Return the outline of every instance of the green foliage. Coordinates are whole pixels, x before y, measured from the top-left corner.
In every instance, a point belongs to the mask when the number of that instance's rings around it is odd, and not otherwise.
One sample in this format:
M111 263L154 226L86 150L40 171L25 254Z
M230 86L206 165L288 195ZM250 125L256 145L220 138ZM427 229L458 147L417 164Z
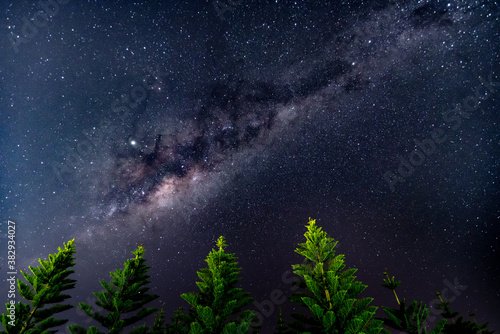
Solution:
M436 293L440 300L440 304L437 305L437 308L442 310L441 316L444 318L445 323L443 327L442 333L447 334L492 334L493 332L488 329L488 323L481 325L474 321L466 320L456 312L451 312L450 301L444 301L439 293ZM451 322L445 321L447 320Z
M403 332L411 334L421 334L419 333L427 334L427 329L423 326L430 312L426 305L421 302L413 301L408 308L404 297L400 303L396 290L402 282L400 281L395 281L394 276L391 278L385 269L384 274L386 277L381 284L384 287L393 291L397 302L400 308L395 309L386 307L382 307L388 318L377 318L384 322L384 325ZM434 334L440 334L446 320L441 320L431 333Z
M382 319L385 325L402 332L413 334L427 334L427 329L423 326L429 314L429 309L421 302L413 301L408 308L405 304L405 299L400 303L395 291L401 282L394 281L394 277L390 279L387 271L383 273L387 277L381 285L389 289L393 290L399 305L398 309L382 307L388 318ZM455 319L460 314L457 312L451 312L450 301L444 302L439 293L436 293L442 302L435 307L442 310L441 314L442 318L431 332L431 334L477 334L482 333L489 334L494 333L487 328L487 324L480 325L476 322L466 321L461 316Z
M398 309L394 309L386 307L381 307L389 318L383 319L385 325L403 332L414 334L427 333L424 324L429 314L429 311L425 304L421 302L413 301L407 308L406 305L405 299L402 299ZM432 333L440 333L445 321L441 321Z
M384 325L388 326L397 330L411 334L428 333L424 325L424 324L430 312L426 305L421 302L413 301L407 308L405 298L400 302L396 292L396 290L401 283L400 281L395 281L394 276L391 278L386 270L383 275L386 277L381 285L386 288L392 290L399 306L399 308L395 309L386 307L382 307L388 318L378 318L384 321ZM432 332L434 334L439 334L446 321L441 321Z
M165 316L163 308L157 314L155 317L155 320L153 325L148 333L151 334L162 334L166 331L165 322Z
M296 252L306 258L306 263L293 265L294 272L303 280L302 287L306 290L295 293L292 297L292 301L308 308L312 315L311 317L301 314L295 314L294 317L297 321L291 326L296 332L327 333L380 333L382 321L373 318L378 307L368 305L374 300L370 298L357 299L358 295L364 291L367 286L355 280L356 269L350 269L344 270L344 255L335 255L335 247L337 242L327 236L326 232L316 225L315 220L310 220L307 226L306 243L300 243Z
M170 333L176 333L181 334L188 333L190 328L190 324L192 320L194 317L194 312L192 309L189 315L184 314L183 309L184 308L180 307L174 312L174 315L171 319L171 324L167 324L167 332Z
M52 316L56 314L74 307L68 304L60 304L65 300L71 297L61 292L74 288L76 281L67 277L75 271L68 269L74 266L74 258L75 248L74 239L64 244L64 249L58 248L58 253L49 255L48 261L39 258L40 266L34 268L30 266L31 275L21 271L21 273L28 283L17 280L19 294L31 304L27 304L20 302L15 305L15 320L9 319L9 303L6 304L7 310L7 314L3 314L0 318L5 330L0 333L10 333L8 334L21 333L33 334L42 333L54 333L57 331L49 329L62 325L68 321L66 320L57 319Z
M235 286L242 279L238 277L241 268L237 268L237 259L234 254L226 253L223 248L227 246L223 237L221 236L216 243L218 250L213 249L209 254L206 260L208 267L200 269L197 273L201 281L196 283L201 292L197 293L187 293L180 295L194 308L189 314L189 333L247 333L250 327L251 322L255 315L253 312L248 310L241 312L241 309L251 303L252 299L248 294ZM241 320L230 322L229 318L238 314Z
M288 326L284 320L281 306L279 309L278 320L277 326L275 328L275 334L286 334L291 333L291 329Z
M147 294L149 288L145 286L149 283L148 279L147 270L150 268L144 264L145 260L143 256L145 251L143 247L139 246L133 253L135 258L127 260L124 264L124 270L118 269L110 274L113 280L110 284L100 280L101 285L105 288L103 292L93 292L97 299L96 305L109 312L106 317L98 312L92 311L92 306L85 303L79 303L79 307L89 316L98 322L112 334L121 333L125 327L131 326L156 311L156 308L144 308L144 305L157 298L159 296ZM71 333L75 334L86 333L100 333L97 328L92 327L87 331L81 326L73 325L69 327ZM141 326L129 333L145 333L147 327ZM125 318L124 316L131 313L136 313Z
M357 298L368 287L357 281L355 275L356 269L345 269L344 255L336 255L335 248L337 243L316 225L314 220L310 220L305 234L306 242L300 243L296 252L304 257L304 263L291 266L300 279L299 290L290 299L307 309L309 314L297 313L292 315L296 321L287 326L280 307L275 333L357 333L376 334L380 332L391 333L381 327L382 323L396 330L411 334L428 334L424 325L430 310L421 302L414 301L407 306L405 299L399 300L396 290L401 283L385 271L382 286L392 290L398 304L397 308L382 307L388 318L373 318L377 307L371 306L372 298ZM234 254L226 253L224 249L227 245L224 238L220 237L206 259L208 267L198 270L198 276L201 281L196 283L200 292L181 295L192 307L186 315L180 307L171 319L171 323L166 323L163 309L156 314L154 324L150 327L143 325L126 332L133 334L238 334L249 333L251 323L256 316L254 312L244 309L253 299L236 284L241 280L237 260ZM17 280L19 294L30 303L6 304L8 312L0 317L6 334L48 334L57 332L54 328L65 324L67 320L55 319L54 315L74 307L62 302L71 297L61 292L74 288L76 281L68 278L73 272L75 247L74 239L63 245L64 249L58 248L58 253L49 255L49 261L39 260L40 266L30 269L32 274L21 272L26 281ZM105 315L93 311L90 305L80 302L79 307L88 315L107 329L106 333L122 333L126 327L133 325L155 312L155 308L145 308L145 305L158 297L147 293L149 284L147 272L150 267L145 266L144 249L141 245L133 253L136 257L126 261L122 270L118 269L110 273L113 280L109 283L101 281L104 291L93 293L97 298L96 305L109 313ZM438 293L441 303L437 305L443 319L436 326L430 334L491 334L487 324L480 325L475 321L466 320L451 309L449 301L444 301ZM105 334L98 328L93 326L88 329L77 325L68 327L72 334Z
M381 283L382 286L389 289L394 291L398 288L401 283L401 281L395 281L395 280L394 276L390 277L389 274L386 269L384 272L384 275L388 278L384 279L383 278L383 283Z
M395 281L395 280L394 276L390 277L389 274L386 269L384 272L384 274L387 278L383 280L382 286L389 289L393 291L394 294L398 304L400 304L400 302L396 292L396 290L401 283L401 281Z

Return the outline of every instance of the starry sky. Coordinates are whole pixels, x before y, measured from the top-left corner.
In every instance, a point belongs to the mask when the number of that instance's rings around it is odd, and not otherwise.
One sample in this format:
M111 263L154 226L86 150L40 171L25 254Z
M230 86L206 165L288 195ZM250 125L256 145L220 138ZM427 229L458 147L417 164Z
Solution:
M492 329L500 330L500 271L498 266L500 226L500 130L499 4L495 1L280 1L95 1L59 0L40 4L36 1L3 1L0 5L0 210L1 244L6 245L7 219L16 221L17 267L24 270L75 237L77 250L75 301L94 302L90 291L100 291L99 280L109 280L109 271L120 267L140 243L146 247L153 292L162 296L151 305L158 308L164 303L168 318L178 306L188 306L179 294L196 290L196 272L220 235L226 236L229 251L237 254L242 271L241 287L259 302L270 299L271 292L276 289L291 294L289 269L302 259L293 251L302 240L309 216L338 241L338 252L346 255L347 266L358 268L358 278L369 286L364 295L375 297L374 305L396 306L390 291L379 286L385 267L402 282L399 296L434 304L436 290L455 300L451 306L465 315L474 312L479 323L490 322ZM66 312L71 324L93 325L82 313L75 309ZM263 333L271 333L277 314L277 304L263 320ZM295 308L289 301L281 305L287 317ZM6 247L0 254L2 272L6 263Z

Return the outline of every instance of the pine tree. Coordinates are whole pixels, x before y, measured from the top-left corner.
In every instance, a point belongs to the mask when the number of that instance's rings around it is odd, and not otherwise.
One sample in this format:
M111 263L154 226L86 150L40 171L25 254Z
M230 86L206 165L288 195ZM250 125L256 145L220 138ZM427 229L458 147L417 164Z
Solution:
M85 303L79 303L79 307L89 316L98 322L112 334L121 333L125 327L131 326L156 311L156 308L144 308L144 305L157 298L158 296L145 293L150 289L145 286L149 283L148 278L147 271L150 267L144 264L145 260L143 256L145 251L143 247L139 246L133 253L135 258L127 260L124 264L124 270L118 269L110 274L113 280L110 284L100 280L100 284L104 287L104 291L100 292L93 292L97 300L96 305L109 312L107 316L92 311L92 306ZM83 327L77 325L73 325L69 327L72 334L91 333L101 333L99 329L91 326L87 332ZM147 326L139 326L128 333L145 333ZM124 316L133 312L137 312L125 319Z
M276 327L275 328L275 334L284 334L291 333L291 331L288 327L283 317L282 309L283 308L279 307L278 322Z
M326 233L321 228L316 226L316 221L310 219L305 233L306 243L300 243L296 252L305 257L306 263L292 266L295 274L302 278L305 285L305 291L295 293L292 297L292 301L309 309L312 316L303 315L295 318L300 320L293 325L294 330L303 332L307 331L315 333L380 333L382 321L373 318L378 307L368 306L374 298L367 298L357 299L358 295L364 291L367 286L355 280L356 269L349 269L345 270L344 255L335 255L335 247L337 243L333 238L328 238Z
M167 328L165 322L165 313L163 309L163 308L155 315L155 320L152 327L145 331L144 332L144 333L151 334L162 334L167 333Z
M382 307L388 318L378 318L384 321L384 324L396 330L411 334L427 334L427 329L423 326L430 312L428 308L421 302L413 301L408 308L406 307L404 298L400 301L395 290L400 285L401 281L395 281L394 276L391 279L386 270L383 274L387 277L381 285L393 291L399 305L398 309ZM444 301L438 291L437 295L440 299L440 303L435 307L442 310L441 315L443 319L439 321L431 332L431 334L492 334L493 332L488 329L488 324L479 325L476 321L467 321L457 312L451 312L450 301ZM391 333L386 330L383 331L386 333Z
M29 267L33 275L28 274L22 271L21 273L28 283L27 284L18 278L17 282L20 295L31 303L31 305L20 302L15 305L15 321L8 316L10 303L6 304L7 310L7 314L2 314L1 321L5 330L1 332L10 334L19 333L35 334L36 333L54 333L57 331L49 329L62 325L68 321L54 318L54 314L67 310L74 307L68 304L59 304L63 301L71 297L61 292L74 288L76 281L67 277L75 271L68 269L74 266L74 258L75 248L74 239L64 244L64 249L58 248L58 253L49 255L49 261L38 259L41 265L35 268ZM54 303L56 305L47 306Z
M182 306L180 307L174 312L174 316L171 319L171 324L167 324L167 333L183 334L188 333L192 319L194 319L194 314L195 312L191 310L190 314L184 314Z
M491 334L494 332L488 329L488 323L480 325L475 321L466 320L461 316L459 316L459 312L452 312L450 306L451 302L443 300L440 293L438 291L437 295L440 300L440 304L437 305L437 308L442 310L441 315L446 323L444 326L442 333L445 334ZM448 319L452 322L447 322Z
M398 296L396 290L401 283L401 281L395 281L394 275L391 279L386 269L384 273L386 277L381 285L386 288L393 291L397 302L400 307L396 309L385 307L382 308L389 318L377 318L383 321L385 325L397 330L400 331L411 334L427 334L427 329L423 326L430 312L426 305L421 302L413 301L407 308L405 298L400 301ZM441 320L431 332L431 334L440 334L447 320Z
M222 236L216 241L217 250L213 249L209 254L206 260L208 267L200 269L197 274L201 281L196 283L200 290L200 293L187 293L180 295L193 307L192 318L189 329L189 333L194 334L202 333L206 334L211 333L247 333L250 327L252 320L255 316L254 312L247 310L240 313L241 309L251 303L252 299L248 294L235 286L242 279L238 277L241 268L237 268L237 259L234 254L226 253L223 248L227 246ZM240 319L230 322L230 318L239 315Z

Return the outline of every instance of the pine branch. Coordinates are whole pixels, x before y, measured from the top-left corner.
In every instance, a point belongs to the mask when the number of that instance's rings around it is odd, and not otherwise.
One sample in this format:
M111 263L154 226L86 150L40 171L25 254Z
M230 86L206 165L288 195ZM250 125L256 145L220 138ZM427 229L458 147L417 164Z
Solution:
M306 243L300 243L296 252L306 258L306 263L291 266L295 272L303 281L302 288L305 284L305 291L299 291L292 296L292 301L308 308L312 316L294 314L294 318L298 320L291 324L291 328L298 332L302 332L355 333L361 332L372 333L380 333L382 321L372 318L377 308L368 304L372 303L372 298L357 299L357 296L367 287L360 282L355 281L355 275L356 269L350 269L344 270L344 256L335 254L335 247L337 243L333 238L329 238L321 228L316 226L316 221L310 219L305 233Z
M97 312L93 312L91 306L85 303L80 303L79 306L85 313L98 322L112 333L121 333L124 328L132 325L143 319L156 311L154 308L144 308L144 305L157 298L157 295L151 295L146 293L148 290L147 285L149 284L147 271L150 267L145 265L144 253L145 253L144 247L140 246L133 252L135 258L127 260L124 264L124 270L117 269L109 274L113 280L109 283L101 281L104 291L94 293L97 299L96 305L109 312L106 317ZM137 312L125 318L124 316L133 312ZM77 327L73 325L72 327L75 331ZM137 331L142 330L138 328Z
M238 277L241 268L237 268L237 257L233 254L225 253L224 249L227 245L222 235L216 242L217 249L212 249L206 260L208 267L200 269L197 273L202 282L195 282L200 290L200 293L185 293L180 296L192 306L192 312L189 312L184 319L188 325L189 333L246 333L255 314L250 311L241 312L241 309L251 303L253 299L248 296L250 295L235 286L242 279ZM240 318L239 322L229 322L228 318L239 314ZM179 315L176 319L181 319Z
M444 319L440 323L442 326L442 332L446 334L462 333L463 334L492 334L493 332L488 329L488 323L482 325L478 324L473 318L474 321L466 320L461 316L459 316L459 312L454 312L451 310L450 301L444 301L439 292L436 292L436 294L439 298L441 303L436 306L438 310L439 309L443 310L441 315ZM447 320L451 320L451 323L448 323Z
M393 291L394 294L397 301L398 305L400 305L400 302L398 296L396 292L397 287L401 284L401 281L395 281L394 275L391 279L387 270L386 268L383 274L388 278L383 280L383 283L381 283L382 286L389 289Z
M16 319L12 322L4 313L1 318L1 321L5 329L5 333L40 333L45 331L49 333L48 329L59 326L67 322L67 320L60 320L53 317L56 314L72 308L70 304L58 304L71 297L61 292L74 288L76 281L67 277L75 271L68 269L74 266L74 258L75 248L74 239L64 244L64 249L58 248L58 253L49 255L49 260L45 260L39 259L40 264L37 268L29 267L33 275L21 271L21 273L28 283L23 282L19 278L17 281L20 295L31 303L31 307L27 304L21 302L15 305ZM45 306L50 304L57 304L47 308ZM7 303L7 308L11 305Z

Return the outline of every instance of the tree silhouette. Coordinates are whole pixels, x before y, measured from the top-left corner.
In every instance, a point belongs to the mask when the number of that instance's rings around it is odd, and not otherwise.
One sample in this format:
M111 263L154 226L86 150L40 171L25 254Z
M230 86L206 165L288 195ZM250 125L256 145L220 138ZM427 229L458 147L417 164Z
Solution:
M440 300L440 304L437 305L437 308L442 310L441 316L444 318L444 321L449 320L452 322L446 322L443 329L442 333L447 334L492 334L493 332L488 329L488 323L481 325L474 321L466 320L461 316L459 316L459 312L455 312L451 311L450 301L444 301L439 292L436 293Z
M282 309L280 306L279 310L277 326L276 324L275 328L275 334L287 334L291 333L291 330L286 323L283 317Z
M430 312L426 305L421 302L413 301L407 308L405 298L400 301L396 292L396 290L401 283L401 281L396 281L393 275L391 279L386 269L384 273L386 277L381 285L393 291L397 302L399 306L397 309L385 307L381 307L389 318L377 318L382 320L386 326L396 329L396 330L411 334L427 334L427 329L423 326ZM431 334L440 334L447 320L442 319L431 332ZM384 333L391 333L386 330L384 328Z

